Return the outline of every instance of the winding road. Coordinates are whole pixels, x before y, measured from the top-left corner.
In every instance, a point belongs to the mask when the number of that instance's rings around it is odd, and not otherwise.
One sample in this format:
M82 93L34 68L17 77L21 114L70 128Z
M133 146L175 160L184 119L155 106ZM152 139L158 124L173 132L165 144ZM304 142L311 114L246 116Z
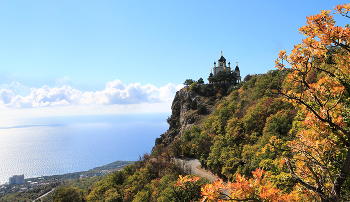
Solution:
M208 179L212 182L213 182L219 179L216 175L212 174L211 172L201 168L199 160L195 159L178 159L178 158L174 160L181 165L180 166L188 173L198 175L202 177L204 177Z

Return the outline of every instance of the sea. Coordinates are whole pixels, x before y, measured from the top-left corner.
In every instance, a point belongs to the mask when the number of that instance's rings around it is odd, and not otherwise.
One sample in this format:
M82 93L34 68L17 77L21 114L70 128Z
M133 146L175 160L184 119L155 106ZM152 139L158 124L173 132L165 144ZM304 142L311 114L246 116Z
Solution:
M154 114L135 114L101 115L71 116L12 119L1 121L0 126L0 184L6 183L12 175L19 175L24 174L25 178L62 174L87 170L119 160L131 161L135 161L146 153L150 153L155 143L155 139L167 130L169 127L166 120L170 113L158 113Z

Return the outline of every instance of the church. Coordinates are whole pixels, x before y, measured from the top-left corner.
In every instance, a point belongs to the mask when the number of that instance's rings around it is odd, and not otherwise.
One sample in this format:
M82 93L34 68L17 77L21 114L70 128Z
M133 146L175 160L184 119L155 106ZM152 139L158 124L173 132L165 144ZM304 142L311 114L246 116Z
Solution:
M238 66L238 62L236 62L236 66L234 71L231 71L230 62L228 62L228 66L226 66L226 60L223 56L222 51L221 52L221 56L218 60L218 66L216 66L216 62L214 60L214 66L211 70L210 76L209 78L214 76L220 72L221 71L226 71L227 73L231 73L231 72L235 74L236 78L236 83L240 83L241 81L240 71ZM226 83L224 82L223 82L221 83ZM209 83L211 83L210 81Z

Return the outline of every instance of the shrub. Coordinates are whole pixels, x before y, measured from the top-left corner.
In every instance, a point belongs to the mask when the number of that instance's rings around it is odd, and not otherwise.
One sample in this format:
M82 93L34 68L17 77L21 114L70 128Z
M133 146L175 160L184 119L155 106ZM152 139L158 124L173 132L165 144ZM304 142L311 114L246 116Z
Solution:
M197 108L197 113L201 115L203 115L207 114L207 108L203 105L199 105L198 110Z
M193 82L190 86L190 90L193 91L198 91L198 83L197 82Z
M197 109L197 103L194 99L194 101L192 101L190 105L190 109L194 110Z

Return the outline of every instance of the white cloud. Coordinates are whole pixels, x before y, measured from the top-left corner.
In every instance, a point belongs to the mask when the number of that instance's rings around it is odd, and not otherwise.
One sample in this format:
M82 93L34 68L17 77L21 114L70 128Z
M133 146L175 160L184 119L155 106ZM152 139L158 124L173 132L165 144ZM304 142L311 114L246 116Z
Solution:
M64 77L57 80L56 78L56 84L58 83L62 84L62 87L55 87L51 88L46 85L40 88L30 88L30 94L26 96L14 95L13 90L1 89L0 92L0 100L2 101L2 105L13 108L35 108L55 106L75 106L118 105L132 105L157 104L163 104L170 105L175 95L176 91L184 86L181 84L177 86L170 83L163 87L157 88L156 86L149 84L143 86L139 83L135 83L126 85L116 78L116 80L107 82L104 90L93 92L85 92L75 89L68 85L63 85L64 81L70 81L70 77Z
M7 104L11 103L14 97L14 94L12 90L2 89L1 89L0 93L0 97L1 101L5 104Z
M182 84L180 84L176 86L173 84L170 83L163 87L161 87L159 88L160 94L159 98L164 101L168 102L172 102L173 99L176 92L185 86Z
M13 81L12 80L11 84L4 84L0 85L0 89L5 89L15 91L20 91L26 90L30 89L26 86L21 85L19 82Z

